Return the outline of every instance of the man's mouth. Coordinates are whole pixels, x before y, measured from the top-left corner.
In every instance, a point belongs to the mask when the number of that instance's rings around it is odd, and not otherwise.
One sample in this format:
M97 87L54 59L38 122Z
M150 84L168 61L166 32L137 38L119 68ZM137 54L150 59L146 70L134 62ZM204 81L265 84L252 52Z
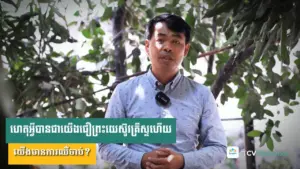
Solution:
M169 60L171 60L169 61L174 60L169 56L163 56L158 59Z

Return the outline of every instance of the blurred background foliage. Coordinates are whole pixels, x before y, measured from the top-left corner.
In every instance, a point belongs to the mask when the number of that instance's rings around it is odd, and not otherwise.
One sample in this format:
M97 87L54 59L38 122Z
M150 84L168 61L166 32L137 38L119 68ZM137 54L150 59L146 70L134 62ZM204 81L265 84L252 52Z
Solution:
M219 97L223 105L231 98L239 99L238 107L246 124L253 119L268 119L264 131L253 130L247 134L251 137L260 137L261 146L266 145L270 150L274 149L273 141L281 141L282 135L277 129L280 124L280 120L274 121L273 117L282 112L287 116L293 112L292 107L299 104L297 100L300 95L300 51L291 52L297 44L300 37L300 1L296 0L225 0L168 0L164 1L152 0L135 1L131 0L105 1L80 0L68 1L68 6L75 6L79 9L72 15L79 18L73 22L66 19L66 10L61 10L62 1L48 0L34 0L28 1L14 0L2 0L0 4L0 18L1 26L0 30L1 80L1 101L5 115L11 117L29 117L52 118L60 117L99 118L104 117L106 107L112 91L117 84L129 78L143 73L141 66L141 47L144 43L145 24L154 16L165 12L172 13L182 16L192 28L191 48L188 55L184 59L181 70L185 75L192 79L198 76L205 78L204 85L210 86L215 98ZM90 42L90 51L85 55L80 55L72 50L67 49L63 52L58 52L54 46L67 43L78 43L68 28L76 26L86 40ZM82 71L75 66L81 61L96 63L102 63L97 71ZM113 31L112 46L105 45L103 37L109 32L105 32L102 25L109 22ZM208 66L206 73L194 68L200 58L205 58ZM270 111L266 106L276 106L284 103L284 108L275 113ZM91 14L100 6L104 8L102 15L95 16ZM99 99L95 94L105 90L109 90L108 94ZM130 44L133 50L126 54L125 43ZM103 90L94 90L95 84L103 86ZM81 9L88 11L87 15L82 17ZM19 9L21 3L26 3L26 8ZM280 66L280 70L274 69L275 65ZM16 16L15 13L21 10L21 14ZM87 9L82 8L88 5Z

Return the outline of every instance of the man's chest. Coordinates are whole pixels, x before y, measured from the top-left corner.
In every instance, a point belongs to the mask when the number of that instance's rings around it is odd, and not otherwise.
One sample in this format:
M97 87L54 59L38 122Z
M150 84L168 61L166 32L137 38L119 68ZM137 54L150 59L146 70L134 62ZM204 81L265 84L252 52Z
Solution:
M195 135L198 130L198 126L200 118L202 114L202 104L189 96L183 98L183 97L177 98L179 97L173 97L169 95L171 102L169 106L162 106L155 100L155 96L149 97L150 98L141 99L138 97L133 97L127 101L127 106L126 114L127 118L176 118L176 126L177 134L186 135Z

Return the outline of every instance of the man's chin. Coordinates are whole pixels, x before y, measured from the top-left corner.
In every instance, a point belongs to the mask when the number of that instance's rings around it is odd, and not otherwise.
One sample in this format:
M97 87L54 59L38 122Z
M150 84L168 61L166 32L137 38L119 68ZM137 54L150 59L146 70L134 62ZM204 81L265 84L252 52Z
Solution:
M159 62L161 65L172 65L173 64L173 60L167 59L160 59Z
M162 69L160 70L166 71L174 69L174 64L172 63L160 63L159 65L159 69Z

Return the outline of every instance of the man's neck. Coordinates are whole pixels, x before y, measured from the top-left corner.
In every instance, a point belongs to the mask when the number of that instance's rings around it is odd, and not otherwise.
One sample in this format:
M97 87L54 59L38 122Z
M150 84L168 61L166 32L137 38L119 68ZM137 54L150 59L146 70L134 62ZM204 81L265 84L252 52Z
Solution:
M178 69L176 70L165 72L167 71L161 71L151 68L151 70L153 74L156 78L161 84L165 85L169 82L174 79L178 71Z

